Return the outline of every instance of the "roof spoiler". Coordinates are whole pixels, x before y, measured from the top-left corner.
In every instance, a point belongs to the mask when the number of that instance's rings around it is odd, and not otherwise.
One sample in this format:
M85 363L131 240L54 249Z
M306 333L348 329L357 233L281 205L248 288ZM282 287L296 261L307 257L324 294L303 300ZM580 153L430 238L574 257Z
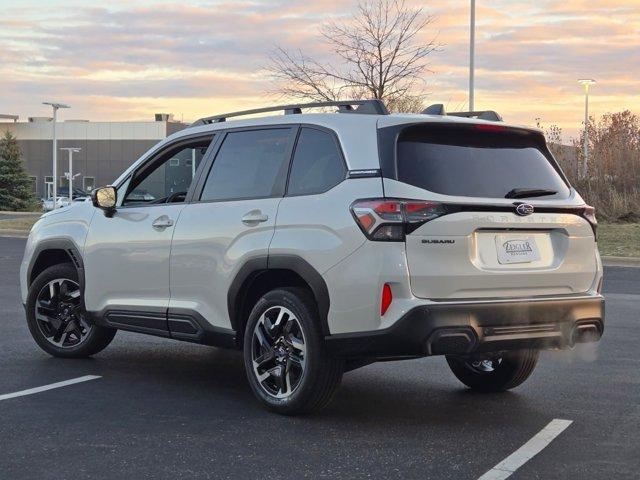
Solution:
M454 112L448 113L446 112L443 104L434 104L422 111L422 114L446 116L453 116L469 118L474 118L482 120L498 122L502 122L503 118L496 112L491 110L483 111Z
M371 114L386 115L390 114L385 104L380 99L373 99L371 100L352 100L330 101L317 102L301 104L293 104L276 106L247 110L216 115L199 119L189 126L196 126L224 122L229 118L271 112L282 111L285 115L302 113L302 109L325 107L338 107L338 113Z

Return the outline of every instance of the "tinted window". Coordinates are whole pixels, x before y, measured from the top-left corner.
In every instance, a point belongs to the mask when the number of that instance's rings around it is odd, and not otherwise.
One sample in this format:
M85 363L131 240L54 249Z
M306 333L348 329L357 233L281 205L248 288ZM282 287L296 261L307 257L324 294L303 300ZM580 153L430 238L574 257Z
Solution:
M282 195L286 178L287 163L286 158L290 140L290 129L267 129L237 132L232 132L227 135L216 157L207 179L200 200L223 200L249 198L261 198Z
M325 192L342 181L346 173L341 153L333 136L325 131L308 128L302 128L298 141L291 170L287 195L305 195Z
M156 159L140 168L135 174L122 204L127 205L141 203L163 203L167 201L176 202L184 201L187 192L195 175L197 169L211 141L211 137L204 140L198 140L169 150L160 154Z
M397 145L397 160L398 180L440 194L463 196L503 198L513 189L543 189L555 191L558 194L539 197L544 199L565 198L570 194L569 189L539 145L537 135L513 130L496 131L467 128L456 128L412 127L400 134Z

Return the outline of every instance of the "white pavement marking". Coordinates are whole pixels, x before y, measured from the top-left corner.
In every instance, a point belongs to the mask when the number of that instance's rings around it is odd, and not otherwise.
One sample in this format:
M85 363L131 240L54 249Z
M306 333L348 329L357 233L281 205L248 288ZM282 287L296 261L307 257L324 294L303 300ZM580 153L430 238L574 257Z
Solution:
M89 375L76 378L51 384L33 388L12 393L0 395L0 401L23 396L34 394L42 392L49 390L63 387L100 378L102 376Z
M540 452L561 433L572 424L571 420L554 419L545 427L521 447L505 459L483 475L478 480L503 480L512 475L515 471Z

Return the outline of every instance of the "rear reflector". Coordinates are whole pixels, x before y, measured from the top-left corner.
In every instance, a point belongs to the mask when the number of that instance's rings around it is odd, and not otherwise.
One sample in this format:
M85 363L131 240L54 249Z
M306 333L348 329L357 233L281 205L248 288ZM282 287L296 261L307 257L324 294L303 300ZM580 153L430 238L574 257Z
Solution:
M391 304L393 297L390 285L385 283L383 286L381 297L381 315L383 316L386 312Z

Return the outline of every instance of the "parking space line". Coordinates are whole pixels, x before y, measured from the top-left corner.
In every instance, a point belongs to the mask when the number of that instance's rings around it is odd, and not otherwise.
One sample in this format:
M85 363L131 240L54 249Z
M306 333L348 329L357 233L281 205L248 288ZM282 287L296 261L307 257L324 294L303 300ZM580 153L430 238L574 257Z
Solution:
M503 480L512 475L515 471L540 452L568 427L572 424L571 420L554 419L545 427L521 447L486 473L481 476L479 480Z
M23 396L34 394L46 391L88 381L96 379L101 378L101 376L89 375L76 378L42 386L20 391L7 394L0 395L0 401Z

